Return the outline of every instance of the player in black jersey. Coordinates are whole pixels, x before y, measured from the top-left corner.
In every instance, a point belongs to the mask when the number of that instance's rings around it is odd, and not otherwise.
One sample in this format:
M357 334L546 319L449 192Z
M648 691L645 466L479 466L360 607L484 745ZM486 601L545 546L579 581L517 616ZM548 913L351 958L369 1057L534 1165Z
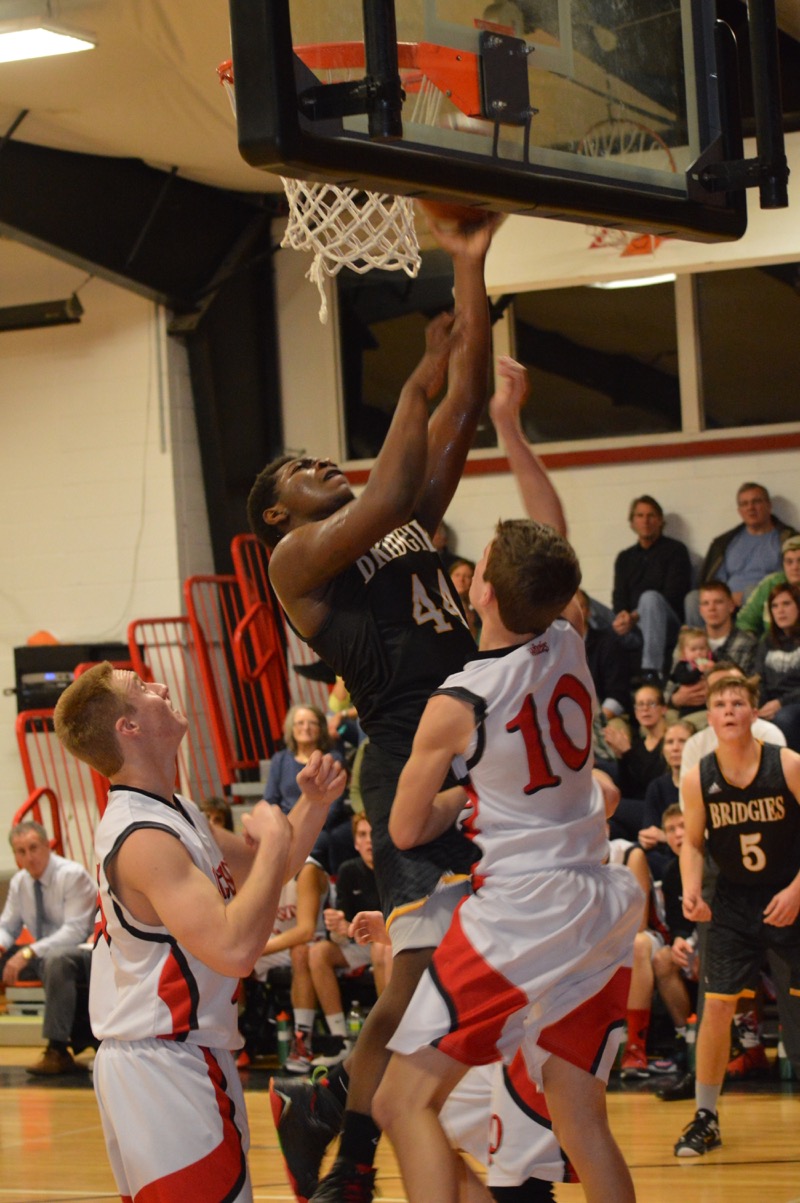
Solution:
M449 673L461 668L476 649L447 573L430 540L455 492L487 394L490 329L483 269L495 222L490 218L482 225L454 230L432 222L433 234L453 258L455 312L435 319L427 328L425 353L403 389L389 430L363 491L356 498L344 474L328 459L282 457L263 470L252 489L249 505L250 527L272 550L269 576L292 626L345 682L369 740L361 771L361 791L372 828L376 877L396 952L391 980L366 1021L352 1058L342 1141L332 1180L321 1183L313 1199L371 1198L374 1173L371 1168L379 1131L370 1116L372 1098L388 1059L386 1046L434 949L424 912L442 906L442 883L463 892L474 855L470 842L453 828L425 847L400 854L388 838L388 817L397 782L427 698ZM446 394L429 420L429 406L446 383ZM284 1108L273 1101L279 1129Z
M709 722L718 738L717 751L704 757L685 777L682 787L685 809L685 836L680 855L684 915L695 923L710 920L704 972L705 1003L698 1036L696 1060L696 1115L674 1147L677 1157L699 1156L721 1144L716 1108L728 1061L730 1027L738 995L754 995L763 956L769 950L788 967L792 993L778 1005L800 1011L800 754L755 740L751 730L758 703L757 682L731 676L711 683L708 701ZM711 906L702 899L703 856L706 845L720 872Z

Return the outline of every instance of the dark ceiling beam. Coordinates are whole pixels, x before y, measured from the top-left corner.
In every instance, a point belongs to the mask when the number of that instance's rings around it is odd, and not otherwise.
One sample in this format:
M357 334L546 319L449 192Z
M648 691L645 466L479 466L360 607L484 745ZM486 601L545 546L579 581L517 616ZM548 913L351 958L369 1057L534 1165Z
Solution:
M680 396L678 379L629 355L608 353L584 346L558 333L542 330L518 319L516 326L516 354L523 362L602 394L616 406L625 405L636 406L647 412L660 415L673 424L680 423Z
M137 160L73 153L6 139L0 146L0 232L10 237L181 312L193 309L215 279L232 270L247 255L249 246L268 228L282 198L230 192L181 178L176 173L157 170Z

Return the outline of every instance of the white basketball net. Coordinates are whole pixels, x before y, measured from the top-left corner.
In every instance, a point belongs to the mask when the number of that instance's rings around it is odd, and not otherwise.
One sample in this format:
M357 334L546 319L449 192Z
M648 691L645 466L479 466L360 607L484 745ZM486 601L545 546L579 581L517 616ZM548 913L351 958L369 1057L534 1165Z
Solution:
M319 316L321 323L327 323L328 309L325 281L345 266L362 275L373 268L388 270L403 270L411 277L417 277L421 260L414 222L413 203L407 198L344 187L281 177L289 206L289 222L280 246L313 253L313 262L305 276L318 286L321 301ZM218 71L235 116L236 110L231 63L220 64Z
M318 288L321 301L319 316L321 322L327 322L328 311L325 279L335 275L344 266L362 275L373 268L404 271L411 277L417 277L420 265L420 253L414 223L413 202L408 198L281 177L289 205L289 222L280 246L312 252L312 264L306 275Z

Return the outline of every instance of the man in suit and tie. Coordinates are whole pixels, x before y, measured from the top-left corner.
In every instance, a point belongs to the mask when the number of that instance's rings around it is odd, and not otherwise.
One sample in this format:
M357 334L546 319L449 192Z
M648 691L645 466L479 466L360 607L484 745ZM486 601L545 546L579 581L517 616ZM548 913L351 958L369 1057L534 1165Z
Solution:
M28 1070L35 1075L53 1076L82 1069L68 1049L76 1012L78 984L82 976L88 977L88 955L80 946L85 943L93 928L98 887L82 866L53 852L45 828L36 821L27 820L12 826L9 839L19 869L10 881L6 903L0 916L0 965L4 985L13 986L19 981L42 980L45 994L43 1034L48 1043L43 1057ZM24 928L34 937L31 943L17 943Z

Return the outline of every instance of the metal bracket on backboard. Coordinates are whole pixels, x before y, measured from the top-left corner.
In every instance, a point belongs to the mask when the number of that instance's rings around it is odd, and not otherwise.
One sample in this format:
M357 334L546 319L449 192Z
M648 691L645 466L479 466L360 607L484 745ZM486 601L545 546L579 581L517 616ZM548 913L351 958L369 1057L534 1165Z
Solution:
M526 125L535 111L530 107L528 64L528 55L534 48L523 39L483 29L479 36L479 55L481 78L481 102L484 117L492 121L514 125Z
M363 7L365 58L367 74L364 79L311 87L299 93L297 101L301 115L312 121L364 114L368 117L369 136L375 139L392 139L402 137L402 105L405 98L398 69L397 35L394 0L374 0Z

